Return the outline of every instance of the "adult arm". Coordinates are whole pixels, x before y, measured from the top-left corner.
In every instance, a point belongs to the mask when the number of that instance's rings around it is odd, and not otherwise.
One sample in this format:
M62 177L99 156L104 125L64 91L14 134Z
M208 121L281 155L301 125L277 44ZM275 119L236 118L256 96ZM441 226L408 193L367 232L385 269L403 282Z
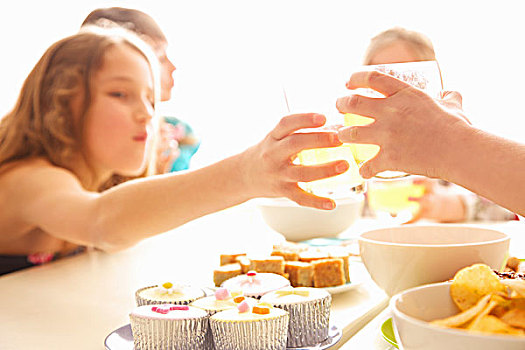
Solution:
M342 142L367 143L380 145L381 149L377 156L363 165L360 172L365 178L369 178L379 172L386 170L397 170L415 174L444 179L462 186L520 215L525 215L525 187L522 182L525 177L525 145L496 136L470 125L462 113L459 94L455 93L448 94L443 100L435 100L424 93L397 79L378 72L358 72L353 75L347 85L349 89L364 88L371 88L384 94L385 98L372 98L356 95L339 98L337 102L337 107L341 113L353 113L372 117L375 121L367 126L351 127L340 130L339 137Z

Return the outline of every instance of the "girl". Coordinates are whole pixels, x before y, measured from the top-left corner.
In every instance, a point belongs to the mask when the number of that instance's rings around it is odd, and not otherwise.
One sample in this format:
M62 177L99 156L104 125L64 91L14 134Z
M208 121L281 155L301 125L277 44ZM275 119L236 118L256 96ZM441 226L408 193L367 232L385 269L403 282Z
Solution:
M105 27L117 25L125 28L135 33L150 45L159 60L160 68L161 101L167 101L171 99L174 83L173 74L177 68L167 55L168 40L157 23L151 16L139 10L119 7L94 9L85 19L81 27L92 25ZM160 132L161 136L159 146L157 151L156 172L161 173L188 169L192 157L200 146L200 142L196 137L190 125L173 116L164 116L160 122Z
M324 116L312 113L287 116L258 144L238 154L209 166L192 172L168 174L133 180L99 193L97 189L114 174L133 176L142 173L151 138L154 110L154 71L147 58L148 48L140 46L132 36L110 30L102 32L82 32L57 42L47 50L24 82L19 98L13 110L0 121L0 233L1 272L5 273L74 252L81 246L95 247L107 251L122 249L150 236L164 232L204 215L238 204L255 197L287 197L302 205L333 210L334 204L330 199L317 197L298 188L297 181L309 181L342 173L349 168L345 160L309 167L292 164L294 157L301 149L337 146L341 145L335 133L295 133L298 129L322 126L326 120Z

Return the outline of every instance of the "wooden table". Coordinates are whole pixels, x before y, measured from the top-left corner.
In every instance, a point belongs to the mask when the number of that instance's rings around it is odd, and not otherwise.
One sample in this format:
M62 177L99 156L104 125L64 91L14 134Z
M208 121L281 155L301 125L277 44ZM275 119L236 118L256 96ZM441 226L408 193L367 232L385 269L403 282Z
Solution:
M0 277L0 349L104 349L104 339L108 334L129 322L128 315L135 305L134 292L138 288L168 280L180 281L202 286L212 286L212 271L219 264L219 254L239 250L254 252L271 251L271 246L284 238L267 227L254 204L251 202L196 220L170 232L147 240L125 251L109 254L96 251ZM351 264L354 274L363 276L361 285L347 292L334 295L331 319L343 332L342 339L333 349L340 347L387 306L388 298L369 278L361 263L355 261Z

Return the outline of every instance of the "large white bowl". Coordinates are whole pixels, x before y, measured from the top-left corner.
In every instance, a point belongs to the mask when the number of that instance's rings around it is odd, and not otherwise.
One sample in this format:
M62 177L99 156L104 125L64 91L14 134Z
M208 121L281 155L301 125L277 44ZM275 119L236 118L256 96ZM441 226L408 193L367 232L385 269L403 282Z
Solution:
M373 280L390 296L409 288L425 284L445 281L450 279L462 268L477 263L484 263L495 269L499 269L504 263L508 250L510 238L502 232L490 229L464 225L436 224L432 225L405 225L374 230L361 234L359 241L360 253L362 260Z
M428 321L448 317L460 312L450 297L450 282L425 285L407 290L396 295L390 300L390 307L393 314L394 331L400 349L409 350L415 349L422 350L462 350L466 349L487 350L521 350L525 349L525 338L521 337L473 333L456 329L444 328L429 324Z
M336 208L329 211L300 206L294 202L285 198L265 199L259 200L258 206L266 223L274 230L284 235L287 240L295 242L319 237L333 237L344 231L361 216L364 200L363 194L352 194L343 198L335 199L336 204Z

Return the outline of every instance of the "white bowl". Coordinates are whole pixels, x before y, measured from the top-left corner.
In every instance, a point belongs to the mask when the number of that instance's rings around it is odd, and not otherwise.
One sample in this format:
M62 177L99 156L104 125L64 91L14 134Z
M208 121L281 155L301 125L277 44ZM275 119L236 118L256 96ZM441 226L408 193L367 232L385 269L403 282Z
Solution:
M258 206L266 223L274 230L284 235L287 240L295 242L319 237L333 237L344 231L361 216L364 200L364 194L353 194L343 198L335 199L336 204L336 208L332 210L322 210L300 206L294 202L286 198L262 199L258 201Z
M438 327L427 322L433 320L448 317L460 312L450 297L450 282L425 285L407 290L396 295L390 300L390 307L393 314L394 331L400 349L409 350L415 349L422 350L461 350L468 349L487 350L492 349L503 350L512 350L525 349L525 338L521 337L473 333L461 330Z
M432 225L405 225L374 230L361 234L359 241L360 253L362 260L373 280L390 296L406 289L425 284L446 281L450 279L462 268L477 263L484 263L495 269L500 269L505 260L509 245L510 239L505 233L490 229L463 225L436 224Z

